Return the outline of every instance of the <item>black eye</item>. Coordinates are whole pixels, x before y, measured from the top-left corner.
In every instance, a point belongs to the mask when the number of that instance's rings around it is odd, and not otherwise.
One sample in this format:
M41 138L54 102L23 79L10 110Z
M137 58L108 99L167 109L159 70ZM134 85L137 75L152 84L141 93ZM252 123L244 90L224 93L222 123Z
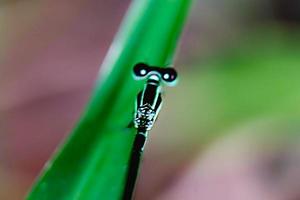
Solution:
M163 68L162 78L163 80L169 83L174 82L176 80L177 76L177 71L176 73L175 69L171 68L165 68L164 70Z
M147 75L149 71L149 66L147 64L143 63L139 63L135 65L133 71L134 69L134 74L138 77L143 77Z

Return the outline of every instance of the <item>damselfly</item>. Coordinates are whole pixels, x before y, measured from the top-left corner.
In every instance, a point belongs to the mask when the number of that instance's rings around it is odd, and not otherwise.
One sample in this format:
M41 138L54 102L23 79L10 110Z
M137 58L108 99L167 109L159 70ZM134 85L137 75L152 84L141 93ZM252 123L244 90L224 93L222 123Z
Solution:
M139 63L134 66L134 75L137 80L142 79L147 79L146 83L143 90L138 93L135 105L134 119L133 120L134 126L137 130L133 146L132 148L127 177L123 200L130 200L134 191L135 184L138 172L140 160L142 155L147 138L148 132L151 130L158 115L162 104L161 85L163 83L170 86L174 85L176 80L177 76L175 69L171 68L162 68L158 67L150 66L144 63Z

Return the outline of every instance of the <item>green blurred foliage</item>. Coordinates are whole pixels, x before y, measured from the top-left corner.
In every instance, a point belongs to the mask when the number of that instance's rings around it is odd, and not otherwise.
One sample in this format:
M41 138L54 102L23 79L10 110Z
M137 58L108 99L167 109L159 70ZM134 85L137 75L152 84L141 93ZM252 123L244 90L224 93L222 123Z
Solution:
M254 31L245 35L217 56L212 57L201 64L195 64L194 67L181 73L180 82L174 92L170 92L167 96L166 110L161 123L169 121L169 124L179 124L174 127L162 124L162 132L176 134L174 140L178 142L183 141L198 146L213 138L220 133L231 127L262 118L279 118L291 120L297 120L300 115L300 92L299 88L300 82L300 38L299 31L289 31L283 28L265 28L258 31ZM166 138L172 134L167 134Z

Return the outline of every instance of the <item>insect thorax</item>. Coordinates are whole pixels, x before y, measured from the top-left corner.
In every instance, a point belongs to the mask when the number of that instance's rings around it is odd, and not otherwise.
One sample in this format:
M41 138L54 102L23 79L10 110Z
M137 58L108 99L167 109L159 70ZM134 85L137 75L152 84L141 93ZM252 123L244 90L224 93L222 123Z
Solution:
M149 104L145 104L145 105L140 106L136 111L135 115L134 124L136 128L141 129L150 130L152 127L156 118L156 114L157 114L154 109L153 110Z

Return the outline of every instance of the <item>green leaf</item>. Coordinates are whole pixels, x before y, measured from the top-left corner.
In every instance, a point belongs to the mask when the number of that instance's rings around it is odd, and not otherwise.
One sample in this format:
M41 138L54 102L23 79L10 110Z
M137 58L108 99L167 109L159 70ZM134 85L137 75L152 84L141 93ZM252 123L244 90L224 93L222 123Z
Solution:
M126 171L135 130L126 127L132 121L135 98L143 83L132 80L132 66L138 62L143 62L157 66L166 66L172 63L174 52L191 0L134 0L108 53L101 68L100 75L93 94L85 112L78 124L64 144L58 149L53 158L46 165L44 170L26 199L31 200L80 200L107 199L112 200L121 198L125 182Z

